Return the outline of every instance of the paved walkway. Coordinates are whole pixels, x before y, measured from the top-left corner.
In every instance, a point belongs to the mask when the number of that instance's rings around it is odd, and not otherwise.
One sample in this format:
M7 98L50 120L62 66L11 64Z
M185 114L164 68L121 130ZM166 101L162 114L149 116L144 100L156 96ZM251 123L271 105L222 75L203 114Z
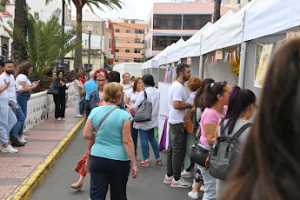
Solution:
M84 151L86 144L83 138L82 134L78 134L67 150L57 161L55 165L46 178L33 193L31 200L51 200L55 199L60 200L89 200L89 177L87 180L82 192L76 192L69 187L71 182L77 179L77 175L73 170L76 164L76 162ZM128 200L188 200L187 194L188 190L184 189L174 189L167 186L162 183L162 179L165 172L165 167L158 167L153 163L151 167L146 169L140 168L138 179L130 179L128 185ZM164 154L161 155L165 158Z
M28 143L25 147L19 148L19 153L15 154L8 154L0 153L0 200L6 199L9 195L13 194L18 187L22 184L24 180L32 174L37 168L57 146L73 127L78 123L80 119L74 117L73 110L67 109L66 121L56 121L52 118L40 124L34 128L26 132Z

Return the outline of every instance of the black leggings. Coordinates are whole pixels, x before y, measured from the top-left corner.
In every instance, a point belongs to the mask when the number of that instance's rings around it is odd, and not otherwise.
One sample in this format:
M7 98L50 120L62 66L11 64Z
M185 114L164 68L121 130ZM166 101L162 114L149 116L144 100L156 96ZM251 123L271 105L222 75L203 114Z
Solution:
M130 161L118 161L94 156L90 156L90 174L91 178L90 185L90 200L105 200L108 189L108 186L110 186L110 192L111 200L127 200L126 189L129 175L130 167Z
M54 96L55 110L55 116L56 120L58 118L65 118L65 111L66 99L65 95L60 95L60 94L58 95L54 95L53 98Z

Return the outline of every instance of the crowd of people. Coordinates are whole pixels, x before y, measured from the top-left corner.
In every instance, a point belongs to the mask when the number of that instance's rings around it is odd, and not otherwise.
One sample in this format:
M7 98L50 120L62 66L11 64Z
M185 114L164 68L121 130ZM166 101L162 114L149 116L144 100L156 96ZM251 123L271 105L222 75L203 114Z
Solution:
M176 68L176 78L169 91L169 112L168 117L169 131L166 167L167 171L163 179L163 183L173 188L191 188L187 195L192 199L215 200L215 199L238 200L269 199L267 200L297 199L300 195L297 189L300 180L298 148L299 129L300 67L300 39L285 43L275 54L267 74L258 110L256 96L251 90L231 85L226 82L217 82L212 79L203 80L191 76L191 70L188 64L178 64ZM78 90L76 110L76 117L85 116L86 122L83 133L87 143L87 148L77 164L76 171L79 175L78 180L71 184L72 189L81 190L88 172L91 176L90 193L90 200L105 200L109 188L112 200L127 200L126 188L130 172L134 179L138 174L138 166L145 168L152 165L163 166L154 129L158 128L159 105L159 91L151 74L146 74L141 77L131 77L129 73L123 74L121 79L120 73L115 71L107 72L104 68L90 72L88 81L82 72L75 76L75 85ZM32 65L27 62L21 63L17 68L13 62L8 61L1 67L0 78L0 139L2 152L14 153L18 151L15 147L24 146L26 142L23 129L27 113L27 104L32 90L38 86L39 81L31 82L28 77L32 72ZM55 119L64 120L67 86L62 72L55 78L48 92L53 95L55 104ZM152 148L155 162L151 163L149 148L149 143ZM141 154L138 153L138 141L140 141ZM138 165L137 158L139 154L142 159Z
M179 64L176 68L177 77L169 91L169 138L167 154L166 174L162 182L173 188L193 188L187 195L192 199L212 200L217 199L230 199L234 200L245 199L296 199L299 195L297 188L299 181L299 160L297 155L298 139L299 92L300 54L300 40L296 40L287 43L276 52L267 74L258 112L256 96L251 90L228 84L227 82L217 82L211 79L200 80L196 77L191 77L191 68L186 64ZM96 108L92 108L84 129L84 135L89 144L85 154L78 163L77 170L80 175L80 179L71 186L76 189L81 189L86 171L90 170L91 177L90 198L94 200L105 199L109 187L111 192L111 199L126 200L126 186L130 171L135 178L138 174L137 154L138 136L141 142L142 158L139 167L149 167L151 163L149 152L149 142L153 149L155 162L159 167L162 163L153 129L158 126L159 93L155 86L152 75L147 74L140 78L136 78L129 86L129 73L123 75L123 87L120 83L120 76L115 72L111 72L114 80L110 80L110 75L100 71L96 72L95 81L98 88L99 98ZM150 117L145 111L149 112L149 103L151 107ZM104 85L99 84L105 80Z
M9 60L2 64L1 63L0 76L0 134L1 152L8 153L17 153L19 149L15 148L25 146L27 142L24 133L24 124L26 119L27 113L27 103L30 98L31 92L39 85L39 81L35 81L31 82L28 77L32 72L32 66L29 62L25 62L21 63L16 67L13 61Z
M112 199L126 199L126 186L130 170L134 178L137 174L137 157L138 136L140 139L143 158L140 163L140 167L149 167L150 163L149 142L153 150L155 157L155 164L161 167L162 163L160 156L157 139L154 131L158 126L159 102L159 91L155 86L155 82L153 76L149 74L137 78L131 77L129 73L125 73L121 76L119 72L115 71L109 72L102 68L89 72L89 79L82 83L79 79L80 75L76 78L75 83L77 83L80 96L77 102L79 105L83 101L84 107L83 112L78 108L82 107L77 105L79 116L84 115L87 119L84 131L84 135L87 140L87 147L83 155L79 160L75 169L79 176L78 180L71 184L72 189L80 190L84 183L88 171L90 172L91 178L91 199L105 199L109 185ZM141 104L146 101L151 104L150 119L142 121L134 119L135 115L141 110Z

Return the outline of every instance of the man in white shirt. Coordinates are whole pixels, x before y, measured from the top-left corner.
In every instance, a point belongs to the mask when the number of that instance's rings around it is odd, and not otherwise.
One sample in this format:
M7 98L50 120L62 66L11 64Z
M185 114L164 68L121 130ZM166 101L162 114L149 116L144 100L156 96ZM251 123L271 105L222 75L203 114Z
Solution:
M9 87L7 88L6 92L8 96L9 105L15 114L16 118L17 118L17 122L14 126L11 131L11 139L12 145L17 147L26 145L26 142L23 135L23 129L25 121L25 116L22 110L18 104L17 105L16 90L16 84L14 76L15 70L15 64L11 61L7 61L4 66L5 70L0 76L0 78L10 83Z
M188 91L184 84L185 82L189 80L191 76L191 72L190 67L186 64L180 64L176 67L176 71L177 79L173 83L169 92L169 114L168 118L169 126L169 141L167 165L167 174L165 175L164 182L165 184L169 184L173 187L189 188L192 185L181 178L181 171L183 164L185 155L186 147L187 137L186 133L184 129L184 120L186 112L185 110L193 106L187 102L189 95Z
M10 145L9 140L9 133L12 127L16 122L17 121L14 114L10 108L8 104L8 95L7 90L10 86L10 82L4 78L5 77L1 74L5 73L1 70L5 67L1 66L0 74L0 111L1 109L0 116L0 148L1 152L10 153L17 153L18 151L19 150L15 149Z
M123 91L125 95L125 97L129 97L132 92L132 86L130 78L130 73L127 72L123 74L122 77L122 81Z

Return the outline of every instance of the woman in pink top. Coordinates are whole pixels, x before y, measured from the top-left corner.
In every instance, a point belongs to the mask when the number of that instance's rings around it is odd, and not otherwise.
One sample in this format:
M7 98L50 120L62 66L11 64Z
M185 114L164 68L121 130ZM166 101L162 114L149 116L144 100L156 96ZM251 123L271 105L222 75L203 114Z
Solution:
M230 88L226 82L218 82L216 83L212 83L206 87L202 97L204 105L206 108L202 114L200 124L201 128L200 145L209 150L214 143L216 139L218 126L220 121L224 116L225 112L225 107L228 103L230 91ZM204 185L204 189L203 200L216 200L216 179L211 176L206 168L200 167L203 178Z

